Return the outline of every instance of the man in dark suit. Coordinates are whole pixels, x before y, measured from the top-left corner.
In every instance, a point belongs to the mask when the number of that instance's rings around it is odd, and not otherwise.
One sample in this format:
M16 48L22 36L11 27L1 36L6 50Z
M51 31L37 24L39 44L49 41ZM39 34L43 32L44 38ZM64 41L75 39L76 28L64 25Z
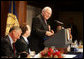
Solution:
M15 26L11 28L8 35L1 39L1 57L4 58L13 58L17 57L16 55L15 46L14 48L14 43L15 43L17 39L19 39L20 36L22 31L21 30L19 27Z
M20 39L16 41L15 46L17 51L20 55L24 53L24 54L28 55L26 54L29 54L29 40L26 38L30 36L30 30L31 32L30 27L30 26L26 24L22 24L20 27L22 31L22 33ZM23 56L23 57L27 57L25 56ZM22 57L22 56L21 56L21 57Z
M30 46L31 50L36 51L34 52L39 53L42 49L43 51L44 47L43 43L46 36L50 36L54 34L54 31L53 30L51 31L50 32L48 26L47 21L50 17L52 13L52 11L50 7L44 7L41 14L34 18L33 17L32 24L32 28L31 32L30 41L31 45Z

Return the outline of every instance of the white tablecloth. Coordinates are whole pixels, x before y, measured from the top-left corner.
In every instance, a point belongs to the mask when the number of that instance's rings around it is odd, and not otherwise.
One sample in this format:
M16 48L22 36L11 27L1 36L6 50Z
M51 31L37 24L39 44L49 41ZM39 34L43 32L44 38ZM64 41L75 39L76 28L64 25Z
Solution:
M63 54L64 58L72 58L76 56L77 55L69 54ZM38 54L33 57L35 58L40 58L40 54Z
M64 58L72 58L76 56L77 55L71 54L63 54ZM33 58L40 58L42 56L39 54L40 53L36 54ZM83 52L83 47L82 49L78 49L77 53L78 52Z

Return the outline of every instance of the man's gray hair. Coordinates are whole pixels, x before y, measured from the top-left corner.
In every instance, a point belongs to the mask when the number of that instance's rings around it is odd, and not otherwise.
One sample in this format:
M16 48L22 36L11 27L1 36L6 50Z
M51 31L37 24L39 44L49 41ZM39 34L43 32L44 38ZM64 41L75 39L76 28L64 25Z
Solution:
M14 26L10 28L9 33L13 31L14 30L20 30L22 29L18 26Z
M43 12L45 12L47 9L51 11L52 13L52 11L51 7L47 6L43 8L42 11Z

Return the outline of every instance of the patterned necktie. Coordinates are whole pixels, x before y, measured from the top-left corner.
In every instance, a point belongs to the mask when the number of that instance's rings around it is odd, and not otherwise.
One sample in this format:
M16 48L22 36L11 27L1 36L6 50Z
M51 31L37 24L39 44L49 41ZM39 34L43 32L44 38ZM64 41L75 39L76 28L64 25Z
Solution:
M13 43L13 47L14 55L15 57L15 43Z

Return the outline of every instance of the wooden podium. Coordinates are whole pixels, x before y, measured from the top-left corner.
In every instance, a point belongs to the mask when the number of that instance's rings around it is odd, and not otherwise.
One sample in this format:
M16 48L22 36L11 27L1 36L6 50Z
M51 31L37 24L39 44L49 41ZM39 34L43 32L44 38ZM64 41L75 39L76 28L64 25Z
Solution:
M45 40L44 43L45 47L49 47L54 46L56 48L66 48L71 44L72 40L70 40L69 33L68 29L64 29L60 30L60 31L56 33L52 36Z

